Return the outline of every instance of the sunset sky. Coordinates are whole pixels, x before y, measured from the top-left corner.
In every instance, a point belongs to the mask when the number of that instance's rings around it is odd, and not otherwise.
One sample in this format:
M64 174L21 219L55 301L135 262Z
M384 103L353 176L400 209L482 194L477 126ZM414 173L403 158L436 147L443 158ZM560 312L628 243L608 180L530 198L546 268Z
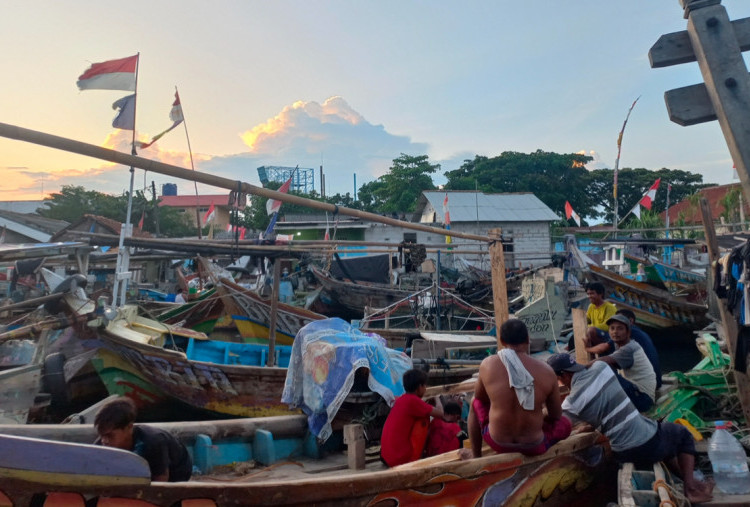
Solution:
M706 183L731 183L732 161L717 122L684 128L669 122L662 94L667 90L702 82L697 63L651 70L647 53L660 35L687 28L678 0L474 1L415 0L356 0L108 1L64 1L2 2L0 122L127 151L131 132L112 129L112 103L129 92L76 89L76 79L90 64L140 53L136 134L144 141L167 127L176 85L180 93L197 170L258 184L257 166L280 165L316 168L325 167L328 193L353 191L354 173L359 185L383 174L399 154L426 155L443 166L435 182L444 183L443 174L478 154L493 157L505 151L585 152L595 157L591 168L614 167L617 136L630 104L640 95L625 132L620 168L682 169L702 174ZM115 194L128 189L128 168L20 142L0 138L1 200L40 199L68 183ZM139 155L189 167L185 131L182 125ZM750 1L722 0L732 20L750 16ZM175 180L138 170L135 189ZM192 182L176 181L180 194L193 193ZM202 193L225 193L220 189L202 187Z

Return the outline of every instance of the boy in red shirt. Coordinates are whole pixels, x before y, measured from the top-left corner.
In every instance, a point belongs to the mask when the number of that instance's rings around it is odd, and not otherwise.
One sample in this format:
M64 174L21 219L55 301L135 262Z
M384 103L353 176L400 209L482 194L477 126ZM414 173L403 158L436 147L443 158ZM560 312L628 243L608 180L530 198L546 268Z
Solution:
M443 418L443 410L433 406L422 400L427 388L427 374L422 370L411 369L403 374L403 385L406 392L396 400L385 422L381 436L381 458L388 466L392 467L420 459L424 449L428 431L430 417Z
M449 401L443 406L444 418L434 418L430 424L427 441L426 456L433 456L454 450L459 449L460 443L458 436L461 432L461 427L457 423L461 418L461 407L456 401Z

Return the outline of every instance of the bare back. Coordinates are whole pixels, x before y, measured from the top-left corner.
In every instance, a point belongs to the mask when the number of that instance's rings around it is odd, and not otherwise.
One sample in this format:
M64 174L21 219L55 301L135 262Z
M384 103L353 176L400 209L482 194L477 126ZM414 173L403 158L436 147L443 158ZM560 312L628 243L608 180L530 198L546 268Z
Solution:
M553 371L547 364L524 353L517 353L520 360L534 380L534 410L524 410L519 403L515 390L510 386L507 370L497 354L485 358L480 366L479 377L475 394L479 399L490 402L489 423L490 436L498 443L536 444L543 439L544 406L551 419L558 419L562 413L557 378Z

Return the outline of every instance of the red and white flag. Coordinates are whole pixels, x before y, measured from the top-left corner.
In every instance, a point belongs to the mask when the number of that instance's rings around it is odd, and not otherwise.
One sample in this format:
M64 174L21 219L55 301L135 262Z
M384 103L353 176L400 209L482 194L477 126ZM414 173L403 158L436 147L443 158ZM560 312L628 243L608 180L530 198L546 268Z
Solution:
M145 210L144 210L138 224L138 228L141 230L143 229L145 218Z
M266 204L267 212L268 215L278 212L281 206L282 202L274 199L269 199ZM288 193L292 180L291 176L278 190L278 192L283 193Z
M656 193L660 184L660 177L655 182L649 189L642 199L638 203L643 206L643 207L650 210L652 206L654 201L655 201Z
M581 225L581 221L579 216L573 209L571 204L567 201L565 203L565 207L566 219L570 219L572 217L576 223L580 228Z
M213 203L212 203L205 214L204 214L202 222L204 227L206 225L215 218L215 207Z
M184 121L183 113L178 92L175 92L175 99L172 105L172 108L169 114L170 120L174 123L168 129L154 136L150 142L146 143L138 142L139 148L144 149L149 147L159 140L163 136L175 128Z
M138 63L138 54L130 57L93 64L78 78L77 85L80 90L100 89L109 90L116 90L135 91L136 87L136 71Z

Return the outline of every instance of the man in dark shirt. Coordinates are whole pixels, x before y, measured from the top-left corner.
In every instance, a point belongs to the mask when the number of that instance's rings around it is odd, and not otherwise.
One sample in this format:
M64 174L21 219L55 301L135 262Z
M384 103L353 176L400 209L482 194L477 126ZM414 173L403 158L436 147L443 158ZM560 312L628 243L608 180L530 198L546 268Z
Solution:
M192 471L192 461L185 446L171 434L160 429L143 425L133 426L136 418L136 409L133 401L125 397L119 397L105 404L96 415L94 424L99 436L94 444L113 447L133 452L144 458L148 463L151 471L152 481L167 481L172 482L189 481Z
M641 346L653 368L656 375L656 388L659 389L662 384L662 375L658 353L649 335L644 331L635 325L635 315L631 310L625 309L619 309L616 314L623 315L629 319L631 323L631 339L636 342Z

